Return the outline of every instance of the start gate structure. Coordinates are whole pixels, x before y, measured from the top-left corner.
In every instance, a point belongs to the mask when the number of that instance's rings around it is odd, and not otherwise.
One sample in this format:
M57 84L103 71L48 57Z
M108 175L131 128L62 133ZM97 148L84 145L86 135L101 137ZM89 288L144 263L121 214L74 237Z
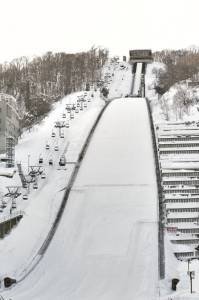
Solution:
M151 63L153 60L152 51L149 49L141 49L137 50L130 50L129 52L130 58L130 62L133 63Z
M132 66L133 81L132 85L131 96L136 97L145 97L145 78L146 68L147 64L152 62L153 60L152 51L149 49L144 49L142 50L130 50L129 53L130 58L129 59L130 63Z

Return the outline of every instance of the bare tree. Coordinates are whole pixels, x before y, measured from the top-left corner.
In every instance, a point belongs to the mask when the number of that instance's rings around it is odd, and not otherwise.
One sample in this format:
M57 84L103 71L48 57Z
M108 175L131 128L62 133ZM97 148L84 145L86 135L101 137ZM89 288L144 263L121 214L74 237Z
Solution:
M101 68L107 59L108 55L108 50L95 47L92 47L90 51L73 54L48 52L44 55L40 57L34 57L33 61L28 61L28 58L24 57L14 59L11 63L1 64L0 67L0 92L4 92L17 97L20 108L24 107L25 102L26 112L25 118L29 120L23 124L27 123L30 125L33 121L49 111L52 102L74 91L82 90L86 87L86 83L93 83L100 79Z
M165 117L166 121L169 121L169 112L170 110L168 100L164 94L160 99L160 106Z
M183 115L185 114L189 114L191 105L193 104L193 98L192 98L190 93L187 89L187 88L181 85L180 84L177 88L176 92L173 98L173 109L174 109L176 113L176 117L182 119Z

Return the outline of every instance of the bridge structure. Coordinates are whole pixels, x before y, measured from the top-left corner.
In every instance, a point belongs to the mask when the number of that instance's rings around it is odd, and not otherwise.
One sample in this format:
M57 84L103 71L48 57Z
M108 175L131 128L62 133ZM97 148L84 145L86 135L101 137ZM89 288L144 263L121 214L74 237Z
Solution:
M56 219L36 259L36 265L17 279L18 284L4 295L18 300L35 299L45 300L49 299L90 300L96 299L105 300L128 300L132 299L147 300L159 299L159 279L164 277L164 265L162 225L160 221L161 208L160 203L161 188L159 184L159 167L157 159L156 144L149 102L144 98L131 97L114 100L107 103L98 118L83 148Z

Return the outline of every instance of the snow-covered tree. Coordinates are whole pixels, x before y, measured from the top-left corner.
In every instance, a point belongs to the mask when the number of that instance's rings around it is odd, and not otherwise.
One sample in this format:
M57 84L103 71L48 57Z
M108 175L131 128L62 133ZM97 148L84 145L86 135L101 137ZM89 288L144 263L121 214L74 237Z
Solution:
M173 98L173 108L176 113L176 118L178 118L182 119L184 113L189 114L190 108L193 103L193 99L190 92L189 91L185 86L179 85L177 88L176 92Z
M160 99L160 106L164 115L166 121L170 120L169 119L169 112L170 110L168 100L166 96L167 95L163 95Z

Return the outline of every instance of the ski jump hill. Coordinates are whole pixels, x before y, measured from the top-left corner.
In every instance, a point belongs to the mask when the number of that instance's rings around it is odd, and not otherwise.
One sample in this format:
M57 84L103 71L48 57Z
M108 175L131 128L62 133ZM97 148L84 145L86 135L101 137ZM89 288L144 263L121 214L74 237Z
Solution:
M34 270L22 281L8 291L4 293L5 299L23 300L148 300L158 299L158 282L159 278L158 261L158 193L156 181L155 164L150 123L146 100L142 98L123 98L112 101L104 111L91 139L68 197L67 202L57 229L43 257Z

